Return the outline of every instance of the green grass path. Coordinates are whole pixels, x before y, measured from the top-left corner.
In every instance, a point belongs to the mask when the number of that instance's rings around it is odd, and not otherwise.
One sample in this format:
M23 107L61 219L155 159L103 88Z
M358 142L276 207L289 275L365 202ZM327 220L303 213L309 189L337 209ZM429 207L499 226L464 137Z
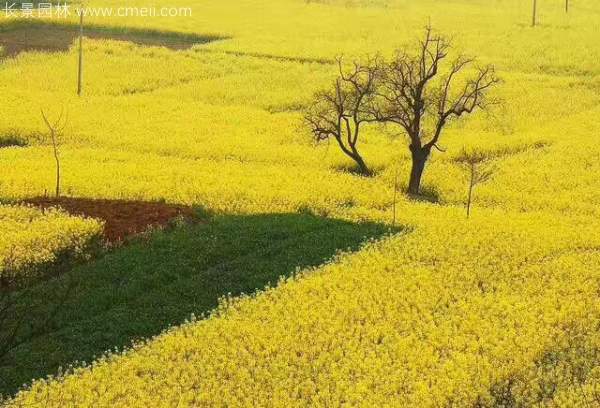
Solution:
M68 285L72 286L68 299L50 325L39 335L27 341L0 360L0 393L10 394L32 379L52 374L76 361L90 361L107 350L130 345L132 341L153 336L172 325L180 324L193 314L199 315L216 307L219 298L229 293L234 296L243 293L252 293L268 284L275 284L281 275L289 276L298 268L316 266L330 259L340 250L357 250L365 240L383 235L388 228L375 224L360 224L299 214L278 214L280 215L218 216L206 224L182 226L167 232L157 232L147 241L140 241L114 251L87 264L76 267L59 278L38 284L23 302L28 318L33 327L46 316Z

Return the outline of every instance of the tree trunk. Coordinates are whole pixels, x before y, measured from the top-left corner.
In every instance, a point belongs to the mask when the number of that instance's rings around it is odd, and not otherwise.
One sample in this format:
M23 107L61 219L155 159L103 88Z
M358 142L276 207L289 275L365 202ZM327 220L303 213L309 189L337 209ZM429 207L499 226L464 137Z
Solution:
M409 195L419 195L420 193L421 180L425 165L429 157L430 151L429 149L418 146L411 145L410 148L412 156L412 165L408 190Z
M366 176L371 175L371 171L370 170L361 156L357 153L353 156L353 158L356 162L359 168L361 174L366 175Z
M474 169L472 166L471 171L471 178L469 186L468 196L467 205L467 218L471 217L470 216L471 210L472 199L474 184Z
M56 179L55 190L56 198L60 198L60 185L61 179L60 181L61 176L60 161L58 149L57 144L56 136L53 134L52 138L53 142L53 149L56 167Z

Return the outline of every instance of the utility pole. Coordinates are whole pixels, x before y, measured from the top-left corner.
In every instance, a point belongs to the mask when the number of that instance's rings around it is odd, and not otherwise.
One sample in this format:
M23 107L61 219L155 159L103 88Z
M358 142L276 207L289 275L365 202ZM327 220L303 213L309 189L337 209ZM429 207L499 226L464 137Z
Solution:
M533 12L532 23L532 27L535 27L537 22L537 0L533 0Z
M79 52L78 73L78 77L77 96L81 96L82 92L83 58L83 9L79 10L80 15L80 19L79 42Z
M393 202L393 218L392 227L395 228L396 226L397 203L398 182L398 167L396 167L394 181Z

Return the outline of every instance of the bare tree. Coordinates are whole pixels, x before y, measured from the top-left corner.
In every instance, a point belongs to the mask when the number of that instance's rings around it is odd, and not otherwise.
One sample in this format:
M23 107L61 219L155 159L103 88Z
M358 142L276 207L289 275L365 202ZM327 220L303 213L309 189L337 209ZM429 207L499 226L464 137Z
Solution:
M312 133L317 142L333 139L337 142L342 152L355 161L360 172L366 176L372 173L359 152L358 145L362 124L377 121L376 117L373 116L371 107L374 101L377 87L381 72L379 58L372 59L365 65L355 61L347 70L341 58L338 58L338 77L330 90L322 91L315 95L314 102L305 115L305 121L310 127Z
M473 67L474 60L459 55L450 65L444 74L440 72L451 48L450 40L434 33L429 25L425 31L424 39L420 40L417 54L399 51L391 62L385 66L383 78L377 92L378 102L373 105L373 114L380 122L398 124L409 137L409 147L412 157L412 166L408 190L409 194L416 195L420 193L421 180L424 169L433 148L443 151L438 144L444 129L450 122L466 114L472 113L477 109L484 109L491 102L487 96L489 90L499 82L493 66L482 67ZM468 72L472 67L476 71L473 75L462 78L464 72Z
M476 186L484 183L490 180L493 175L494 169L485 163L490 159L486 154L479 152L468 152L465 148L456 160L456 161L467 168L469 179L468 194L466 203L467 217L468 219L470 217L474 190Z
M469 161L468 165L470 177L468 194L467 203L467 218L470 217L473 198L473 192L475 187L480 184L487 182L492 176L493 172L492 169L480 168L481 162L475 161Z
M53 155L55 160L56 168L55 193L56 197L60 197L61 175L60 150L62 136L67 123L67 118L62 111L55 123L50 122L43 110L41 110L42 117L49 131L49 141L53 149Z

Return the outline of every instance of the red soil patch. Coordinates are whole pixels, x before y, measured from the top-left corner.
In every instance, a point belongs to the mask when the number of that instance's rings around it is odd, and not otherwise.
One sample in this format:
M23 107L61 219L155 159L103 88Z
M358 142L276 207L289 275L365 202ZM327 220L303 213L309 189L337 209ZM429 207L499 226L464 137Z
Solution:
M191 207L152 202L108 200L98 200L79 198L37 198L24 201L42 209L54 207L59 207L71 214L79 216L84 216L103 220L105 224L103 236L110 244L122 241L130 236L142 233L153 227L164 227L170 224L174 219L179 218L189 221L197 221L197 216Z

